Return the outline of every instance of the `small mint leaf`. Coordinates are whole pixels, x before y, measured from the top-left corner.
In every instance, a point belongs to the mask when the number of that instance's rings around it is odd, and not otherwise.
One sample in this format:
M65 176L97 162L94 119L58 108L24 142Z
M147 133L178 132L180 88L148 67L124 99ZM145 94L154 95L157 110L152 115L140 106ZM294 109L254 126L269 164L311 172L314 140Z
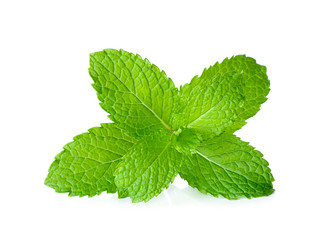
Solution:
M201 141L201 137L199 133L195 130L193 129L183 128L183 130L179 129L178 131L173 134L175 134L174 141L175 148L178 152L186 154L191 154L196 152L196 148L199 144Z

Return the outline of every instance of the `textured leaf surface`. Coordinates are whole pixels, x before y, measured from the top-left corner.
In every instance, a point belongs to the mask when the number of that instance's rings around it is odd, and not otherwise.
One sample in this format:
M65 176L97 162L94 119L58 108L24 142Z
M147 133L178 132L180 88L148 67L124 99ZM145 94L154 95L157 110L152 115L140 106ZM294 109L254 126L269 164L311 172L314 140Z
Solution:
M174 179L178 173L182 160L182 155L175 150L172 145L173 135L169 131L165 132L160 132L147 138L143 139L133 147L131 149L125 156L115 172L115 182L119 189L123 188L127 190L129 196L132 200L134 202L148 201L155 196L159 195Z
M197 148L197 153L190 156L186 156L186 160L183 163L180 172L180 176L188 181L189 185L196 188L203 193L209 193L215 196L222 196L229 199L236 199L244 196L248 198L254 197L267 196L273 193L272 181L274 181L273 177L268 166L268 162L262 158L262 154L247 143L242 141L237 137L229 133L224 133L219 136L209 140L204 143Z
M135 140L125 134L122 130L118 128L112 123L108 123L91 129L86 133L74 137L74 141L64 146L64 150L56 156L54 161L49 169L49 173L44 183L53 188L58 192L69 192L69 196L93 196L104 191L111 193L116 192L116 187L114 183L114 179L113 172L127 150L133 146ZM124 193L121 197L125 197Z
M227 60L227 58L221 63L217 63L208 69L205 69L200 77L197 76L193 78L190 84L184 85L180 91L183 101L183 109L185 122L183 123L190 125L192 127L196 127L196 122L191 123L191 121L209 109L210 102L223 101L226 99L220 98L216 98L214 94L220 94L221 97L224 94L228 95L233 94L229 91L225 90L232 87L241 88L240 92L244 97L244 103L239 106L239 108L231 106L229 108L235 111L235 115L232 114L230 120L224 127L223 123L212 121L212 126L217 134L223 130L230 131L234 131L240 128L246 123L245 120L253 116L259 111L261 104L267 100L266 96L269 92L269 81L266 72L266 67L260 65L252 58L243 55L239 55ZM229 74L231 73L238 73L242 75L241 85L233 84L228 85L226 78L222 78L219 76ZM200 121L200 125L207 124L203 127L210 125L207 121ZM232 100L238 97L232 95ZM212 113L208 113L216 117L218 116ZM192 117L186 117L191 113ZM221 108L222 112L227 109ZM223 118L219 112L219 117Z
M184 127L194 129L208 136L212 134L216 135L220 133L237 119L239 110L241 109L244 103L244 92L242 74L234 72L227 73L219 73L212 81L208 81L208 84L200 84L195 86L195 81L200 81L197 78L193 79L192 84L188 84L183 86L180 91L181 101L182 106L178 108L178 111L174 119L177 122L173 123L175 127Z
M94 87L97 91L101 107L110 114L110 118L115 122L125 126L127 130L134 131L144 136L145 131L150 131L160 126L171 130L169 123L172 115L174 103L177 96L178 92L171 79L167 78L166 74L146 59L142 59L139 55L135 55L122 50L119 51L111 49L107 49L101 52L97 52L90 55L90 67L89 72L94 81Z

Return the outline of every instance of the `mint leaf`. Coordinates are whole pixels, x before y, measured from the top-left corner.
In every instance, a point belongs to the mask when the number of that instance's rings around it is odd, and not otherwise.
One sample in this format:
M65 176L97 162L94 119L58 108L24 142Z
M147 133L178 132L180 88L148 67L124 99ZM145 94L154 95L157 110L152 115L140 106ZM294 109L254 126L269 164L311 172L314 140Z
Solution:
M111 123L103 124L99 127L92 128L87 132L74 137L74 141L64 146L64 150L56 156L54 161L49 169L49 173L44 183L58 192L68 192L70 196L93 196L101 193L105 191L112 193L116 192L116 187L114 184L114 178L113 173L123 156L133 145L135 140L127 135L120 129Z
M180 90L181 102L181 106L177 108L177 113L175 117L176 125L173 127L182 126L188 128L195 129L207 136L219 134L231 125L238 117L238 113L243 106L245 99L242 74L234 72L221 73L212 79L207 79L203 82L197 78L192 79L192 84L185 84ZM199 85L195 86L195 81L199 81Z
M272 182L274 181L266 160L262 159L262 154L232 134L245 124L247 119L257 113L269 92L269 83L264 66L258 65L254 59L244 56L235 56L205 70L200 77L194 77L190 83L181 87L179 92L170 79L154 65L139 56L122 50L107 49L90 55L90 75L94 81L93 86L96 91L102 108L107 112L112 123L103 124L75 137L74 141L64 146L64 150L56 156L44 183L59 192L68 192L70 196L93 196L103 192L118 193L118 198L130 197L133 202L148 201L162 192L172 182L178 173L192 186L204 193L209 193L215 196L221 195L229 199L236 199L244 196L248 198L254 197L267 196L273 192Z
M129 150L127 154L123 157L123 161L119 164L115 173L115 183L119 189L126 189L130 198L131 198L133 202L148 201L155 196L159 195L174 179L178 173L181 163L183 157L173 147L172 142L173 134L166 130L167 131L160 131L156 134L142 139L133 147Z
M205 142L197 147L196 154L190 156L186 156L186 160L183 163L180 172L180 176L184 179L188 181L189 185L196 188L203 193L209 193L215 196L222 196L229 199L236 199L244 196L248 198L254 197L267 196L274 192L272 184L274 179L268 167L268 162L262 158L262 154L247 143L242 141L237 137L230 133L224 133L216 137Z
M123 125L126 129L142 135L152 131L156 127L160 126L171 130L172 128L169 124L172 114L175 100L178 94L178 91L171 79L167 78L166 74L146 59L142 59L139 55L135 55L122 50L119 51L111 49L107 49L101 52L97 52L90 55L90 67L89 72L95 83L93 85L97 92L101 107L110 114L110 119L116 123Z
M266 72L266 67L260 65L252 58L242 55L238 55L229 59L225 59L221 64L217 63L209 68L204 70L200 77L196 76L192 79L191 83L184 85L180 91L181 98L183 103L178 115L183 114L182 121L177 123L189 127L203 129L207 125L207 131L212 132L216 135L224 131L234 131L240 128L246 123L245 120L253 116L259 111L261 104L267 100L266 96L269 92L269 81ZM231 74L235 76L235 73L241 76L240 81L235 82L231 79L223 77ZM241 100L238 104L239 98Z

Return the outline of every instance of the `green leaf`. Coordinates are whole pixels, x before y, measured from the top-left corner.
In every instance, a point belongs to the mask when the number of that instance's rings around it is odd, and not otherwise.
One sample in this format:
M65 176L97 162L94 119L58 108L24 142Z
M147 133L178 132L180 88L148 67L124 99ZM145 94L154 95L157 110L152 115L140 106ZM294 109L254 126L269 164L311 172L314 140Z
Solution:
M233 123L238 116L238 114L244 103L244 86L242 74L234 72L230 72L226 73L220 73L211 81L206 84L203 82L199 82L199 84L195 86L195 81L201 81L197 78L193 79L191 84L184 85L180 90L181 102L181 106L177 107L177 112L174 118L173 118L175 122L174 127L182 127L194 129L205 136L217 135L233 124Z
M44 183L58 192L69 192L69 196L93 196L101 193L105 191L112 193L116 192L116 187L114 183L114 179L113 172L125 153L133 146L135 140L127 135L112 123L108 123L91 129L87 132L74 137L74 141L64 146L64 150L56 156L54 161L49 169L49 173ZM120 196L125 197L124 192Z
M107 49L101 52L97 52L90 55L90 67L89 72L95 83L93 85L97 92L101 107L110 114L110 119L124 127L128 130L137 134L144 135L148 132L151 132L159 127L163 127L170 130L172 129L169 123L172 116L175 99L178 97L178 91L171 79L167 78L166 74L146 59L142 59L139 55L135 55L122 50Z
M174 179L178 173L182 160L183 156L175 150L173 146L172 147L173 136L175 136L166 130L164 131L160 131L146 138L141 139L138 143L135 144L125 156L115 172L115 183L119 189L123 188L127 190L129 196L132 200L134 202L148 201L155 196L159 195Z
M256 150L246 142L241 141L238 137L230 133L225 133L207 141L198 147L196 153L191 156L187 156L181 167L180 176L184 179L188 181L189 185L196 188L203 193L209 193L215 196L222 196L229 199L237 199L244 196L248 198L255 197L268 196L274 192L272 183L274 179L268 166L268 162L262 158L263 156L260 152Z
M205 69L200 77L196 76L192 79L191 83L183 86L180 91L182 98L181 108L179 108L179 112L183 112L183 124L189 127L200 128L211 126L215 135L219 134L223 131L235 131L246 124L245 120L253 116L259 111L261 104L267 100L267 95L270 91L269 86L269 81L266 72L266 67L260 65L252 58L243 55L239 55L228 59L226 58L221 64L217 63L208 69ZM230 74L239 73L242 77L241 81L237 82L230 82ZM235 100L244 99L239 105L235 104ZM229 74L229 79L220 76ZM236 87L236 94L230 89ZM222 107L225 101L227 101L227 106ZM180 113L176 118L180 119ZM238 96L242 93L242 97Z

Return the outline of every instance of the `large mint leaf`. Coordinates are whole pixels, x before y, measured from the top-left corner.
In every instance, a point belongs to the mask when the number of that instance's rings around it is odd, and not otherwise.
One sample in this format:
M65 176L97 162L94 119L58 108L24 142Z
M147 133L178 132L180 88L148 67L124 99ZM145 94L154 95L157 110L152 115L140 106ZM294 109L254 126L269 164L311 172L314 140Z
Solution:
M255 197L267 196L274 192L272 184L274 180L270 170L268 167L268 162L262 158L262 154L247 143L242 141L237 137L229 133L224 133L207 141L198 147L195 154L191 156L187 155L185 160L182 165L180 172L180 176L184 179L188 181L189 185L196 188L203 193L209 193L215 196L222 196L229 199L236 199L242 197L250 198Z
M240 88L244 98L244 103L239 108L235 108L235 115L230 116L230 121L225 127L222 123L216 122L214 119L211 126L222 126L211 130L216 134L220 134L222 130L230 131L234 131L240 128L246 123L245 120L253 116L259 111L261 104L267 100L267 95L270 91L269 86L269 81L266 72L266 67L257 64L253 58L247 57L244 55L238 55L229 59L227 58L221 63L217 63L209 68L204 70L200 77L196 76L192 79L191 83L183 86L180 91L183 107L178 112L185 112L183 124L193 125L189 122L195 118L202 116L205 111L210 109L209 104L224 100L221 98L215 99L215 95L232 94L225 90L232 87ZM239 86L230 83L224 82L225 78L220 77L234 72L241 74L242 78L241 85ZM208 122L201 122L201 127L205 127L210 126ZM231 102L229 109L233 110L234 107ZM193 118L187 118L187 114L191 114ZM219 110L222 112L226 111L226 107ZM238 99L235 95L232 99ZM192 123L196 126L196 121Z
M142 59L139 55L135 55L122 50L107 49L101 52L97 52L90 55L90 67L89 72L95 83L93 85L97 92L101 107L110 114L110 119L123 126L128 130L144 135L146 131L150 132L159 126L172 130L169 122L172 116L173 108L178 92L171 79L167 78L166 74L146 59Z
M202 84L205 82L200 82L196 86L195 82L200 80L196 78L191 82L193 83L184 85L180 90L181 101L180 106L176 108L176 113L173 119L173 125L175 128L182 127L194 129L206 136L217 135L233 124L237 118L238 114L244 103L244 92L242 74L235 72L229 72L227 73L220 73L213 79L206 84Z
M140 141L134 145L125 156L115 172L115 183L120 190L122 189L127 191L128 195L132 200L134 202L148 201L155 196L159 195L174 179L178 173L183 157L182 155L174 149L173 144L175 135L166 130L160 131L146 138L140 139Z
M122 130L118 128L112 123L108 123L91 129L87 132L74 137L74 141L64 146L64 150L56 156L54 161L49 169L49 173L44 183L58 192L68 192L70 196L93 196L105 191L112 193L116 192L116 187L114 183L114 179L113 172L125 153L133 146L135 140L125 134ZM126 194L120 194L123 198Z

